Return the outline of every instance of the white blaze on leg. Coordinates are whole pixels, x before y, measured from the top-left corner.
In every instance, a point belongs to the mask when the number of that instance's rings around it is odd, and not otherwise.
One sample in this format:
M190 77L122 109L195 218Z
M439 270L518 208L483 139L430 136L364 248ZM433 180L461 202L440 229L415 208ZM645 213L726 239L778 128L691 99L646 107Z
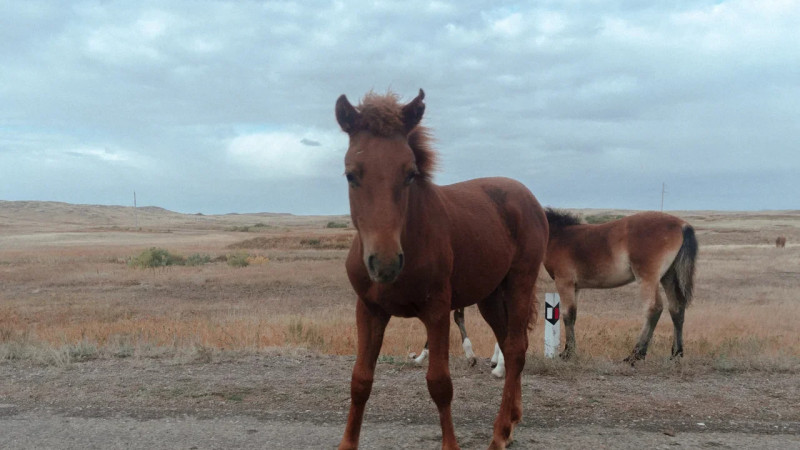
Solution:
M501 353L499 346L500 345L496 343L493 355L490 360L493 368L494 367L495 367L498 361L499 356Z
M492 370L492 375L498 378L505 378L505 369L504 358L501 350L500 349L499 344L496 344L495 351L495 355L497 358L497 364L494 370ZM495 358L493 355L493 359Z
M466 358L469 359L474 359L475 357L471 342L469 338L465 338L462 343L462 346L464 350Z

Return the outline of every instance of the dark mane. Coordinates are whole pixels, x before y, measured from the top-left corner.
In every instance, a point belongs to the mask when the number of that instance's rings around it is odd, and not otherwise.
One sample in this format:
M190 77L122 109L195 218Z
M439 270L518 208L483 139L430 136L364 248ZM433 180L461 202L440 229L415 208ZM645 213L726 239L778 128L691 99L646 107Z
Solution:
M391 91L384 95L380 95L371 91L366 94L357 108L361 116L361 127L379 136L387 137L399 134L405 134L405 127L402 117L402 109L404 105L399 103L399 96ZM433 173L436 169L437 163L437 155L431 144L433 139L429 130L425 127L418 125L409 132L407 136L408 143L415 156L417 168L423 180L430 181Z
M580 218L564 210L560 210L549 207L545 209L546 215L551 232L568 226L578 225L582 223Z

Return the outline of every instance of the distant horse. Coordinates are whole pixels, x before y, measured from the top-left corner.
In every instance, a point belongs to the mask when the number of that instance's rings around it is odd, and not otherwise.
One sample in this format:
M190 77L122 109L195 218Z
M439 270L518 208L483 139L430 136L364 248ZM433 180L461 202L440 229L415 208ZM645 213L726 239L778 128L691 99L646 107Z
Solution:
M464 308L454 310L454 321L459 328L461 335L463 348L470 367L477 363L477 359L473 350L471 342L467 335L464 319ZM495 349L491 361L493 370L492 373L495 377L501 378L505 376L505 367L503 355L498 344L495 344ZM413 352L408 357L413 360L415 364L422 364L428 356L429 351L428 346L428 342L426 341L422 350L419 355Z
M658 287L660 281L666 292L668 307L674 326L672 357L683 356L683 343L682 332L685 308L691 303L696 259L698 247L693 227L681 219L670 215L656 212L643 212L598 225L582 224L578 218L567 213L548 208L546 213L549 224L549 238L545 266L549 275L554 279L561 303L561 316L566 328L566 341L562 358L571 358L576 352L574 326L576 318L578 290L586 288L612 288L624 285L636 280L639 285L640 296L646 307L644 326L631 354L624 360L632 364L645 357L652 334L663 309Z
M776 243L775 243L777 248L785 248L786 242L786 237L782 236L778 236L780 237L776 238Z
M540 204L524 185L506 178L483 178L440 187L431 181L436 155L430 145L429 131L419 125L425 109L423 91L407 105L399 104L396 94L378 95L369 92L356 108L342 94L335 107L338 124L350 136L345 161L352 221L357 232L346 261L347 275L358 297L356 304L358 348L351 384L351 406L340 449L357 448L365 406L372 388L374 372L385 329L392 316L420 318L426 329L431 353L426 378L429 392L439 411L443 449L458 449L451 413L453 390L448 366L450 311L477 303L482 316L489 323L506 357L507 371L501 405L495 422L491 448L505 448L510 441L514 426L522 419L521 376L528 344L528 330L535 322L537 312L534 292L539 268L543 260L548 239L547 220Z

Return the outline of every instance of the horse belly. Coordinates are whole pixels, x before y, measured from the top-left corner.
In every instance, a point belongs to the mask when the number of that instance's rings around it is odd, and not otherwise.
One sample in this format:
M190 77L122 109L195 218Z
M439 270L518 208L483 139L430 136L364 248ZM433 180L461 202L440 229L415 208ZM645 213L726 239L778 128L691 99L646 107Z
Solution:
M605 264L599 264L592 267L583 269L582 274L578 278L576 285L577 288L599 288L601 289L618 287L630 283L635 280L635 276L631 268L630 261L627 254L623 254Z
M491 295L503 281L510 270L512 255L510 251L487 251L479 256L475 256L473 260L482 261L481 264L468 264L465 260L456 260L452 278L452 296L451 305L452 309L462 308L476 303Z

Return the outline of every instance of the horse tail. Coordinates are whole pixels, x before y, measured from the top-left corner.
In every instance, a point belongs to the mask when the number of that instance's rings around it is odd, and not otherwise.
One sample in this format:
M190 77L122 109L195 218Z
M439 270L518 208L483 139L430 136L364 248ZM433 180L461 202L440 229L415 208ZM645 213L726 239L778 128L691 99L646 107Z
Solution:
M683 242L673 263L671 269L674 273L676 284L676 292L678 300L686 308L692 301L695 269L698 250L698 245L694 229L691 225L686 224L683 228Z

